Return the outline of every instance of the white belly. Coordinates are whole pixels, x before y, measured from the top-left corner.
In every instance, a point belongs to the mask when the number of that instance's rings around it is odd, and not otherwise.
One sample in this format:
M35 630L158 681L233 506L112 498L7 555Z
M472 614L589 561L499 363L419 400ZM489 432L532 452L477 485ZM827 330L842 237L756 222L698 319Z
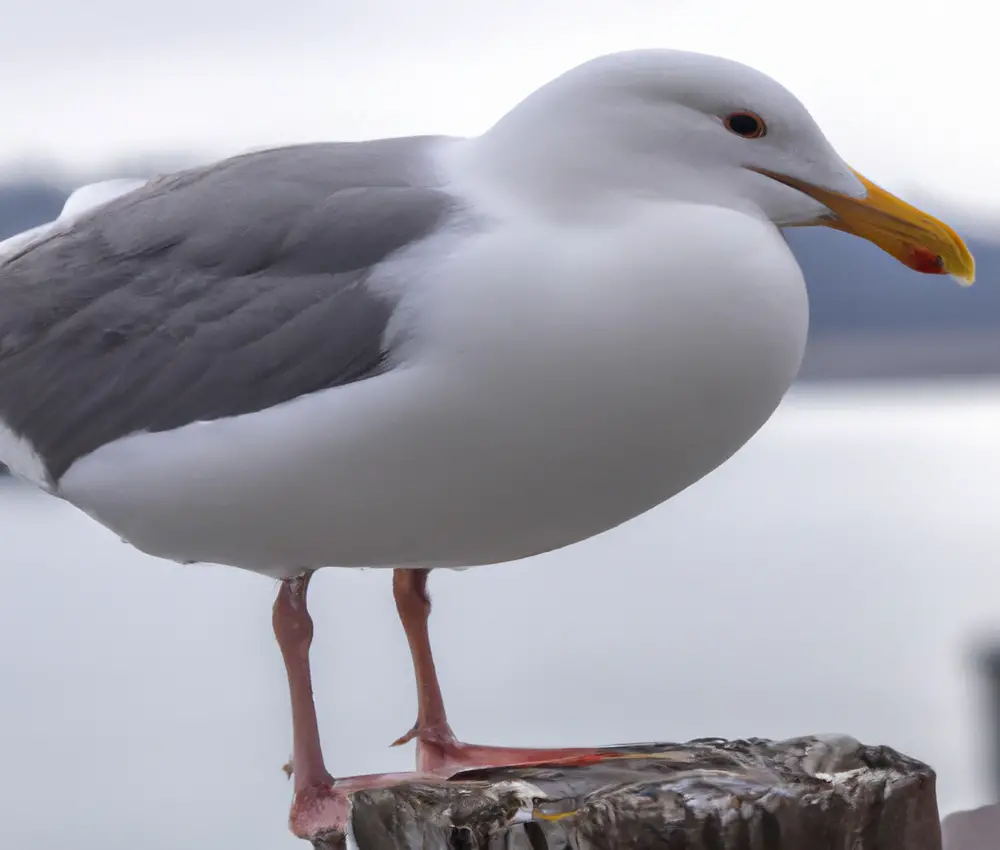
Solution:
M225 563L279 576L319 566L462 567L513 560L568 545L618 525L669 498L718 466L754 434L772 413L796 374L806 342L807 304L800 272L783 241L770 226L722 210L696 210L684 220L689 229L664 245L664 223L655 217L574 241L542 232L493 237L453 257L415 304L426 330L410 363L381 377L309 396L258 414L192 425L169 433L134 435L102 448L73 465L62 481L61 494L140 549L175 560ZM712 249L696 240L705 224L706 215L728 241Z

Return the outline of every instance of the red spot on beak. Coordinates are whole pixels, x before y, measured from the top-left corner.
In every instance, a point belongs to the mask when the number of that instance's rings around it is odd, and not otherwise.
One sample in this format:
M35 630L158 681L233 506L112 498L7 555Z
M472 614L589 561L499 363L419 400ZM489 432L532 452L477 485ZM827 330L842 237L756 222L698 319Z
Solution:
M910 253L910 261L909 265L915 270L922 273L931 274L944 274L945 271L943 258L932 251L922 247L914 247Z

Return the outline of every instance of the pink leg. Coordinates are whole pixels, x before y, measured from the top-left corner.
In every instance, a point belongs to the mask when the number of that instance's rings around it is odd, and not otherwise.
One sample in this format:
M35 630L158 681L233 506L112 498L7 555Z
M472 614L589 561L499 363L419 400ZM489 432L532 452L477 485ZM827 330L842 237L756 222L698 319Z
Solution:
M305 838L330 830L343 831L348 811L346 796L334 790L334 781L324 764L312 691L309 651L313 635L313 623L307 607L306 596L310 574L282 581L273 610L273 628L286 668L290 692L293 734L292 758L289 766L294 776L294 796L289 819L290 828L297 836Z
M400 745L415 738L417 742L417 771L446 775L473 768L591 760L602 752L594 748L539 749L498 747L468 744L458 741L449 725L435 667L429 639L428 622L431 606L426 587L429 570L410 570L396 569L393 578L393 590L399 616L407 636L415 671L418 701L418 718L413 728L393 744Z

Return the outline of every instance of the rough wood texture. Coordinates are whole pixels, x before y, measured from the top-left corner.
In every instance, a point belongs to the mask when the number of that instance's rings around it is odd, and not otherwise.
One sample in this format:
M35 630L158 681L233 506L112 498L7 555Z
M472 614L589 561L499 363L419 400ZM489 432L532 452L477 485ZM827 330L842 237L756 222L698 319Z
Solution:
M608 748L601 757L582 764L468 771L441 782L411 780L395 786L351 793L348 835L331 834L313 839L316 850L473 850L655 850L942 850L933 770L884 746L865 746L846 736L815 736L782 741L701 739L684 744L643 744Z

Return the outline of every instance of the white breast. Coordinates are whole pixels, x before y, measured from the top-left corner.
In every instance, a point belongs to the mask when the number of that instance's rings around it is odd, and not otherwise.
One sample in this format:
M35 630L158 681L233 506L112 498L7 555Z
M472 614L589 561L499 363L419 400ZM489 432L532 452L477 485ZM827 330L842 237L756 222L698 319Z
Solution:
M612 228L506 227L454 247L413 292L409 304L419 329L413 361L383 376L314 395L256 414L122 439L77 462L63 479L62 494L143 550L175 559L226 563L280 576L311 566L467 566L511 560L570 544L615 526L667 499L718 466L752 436L771 414L796 375L806 342L807 306L802 275L778 231L766 223L717 208L650 206Z

